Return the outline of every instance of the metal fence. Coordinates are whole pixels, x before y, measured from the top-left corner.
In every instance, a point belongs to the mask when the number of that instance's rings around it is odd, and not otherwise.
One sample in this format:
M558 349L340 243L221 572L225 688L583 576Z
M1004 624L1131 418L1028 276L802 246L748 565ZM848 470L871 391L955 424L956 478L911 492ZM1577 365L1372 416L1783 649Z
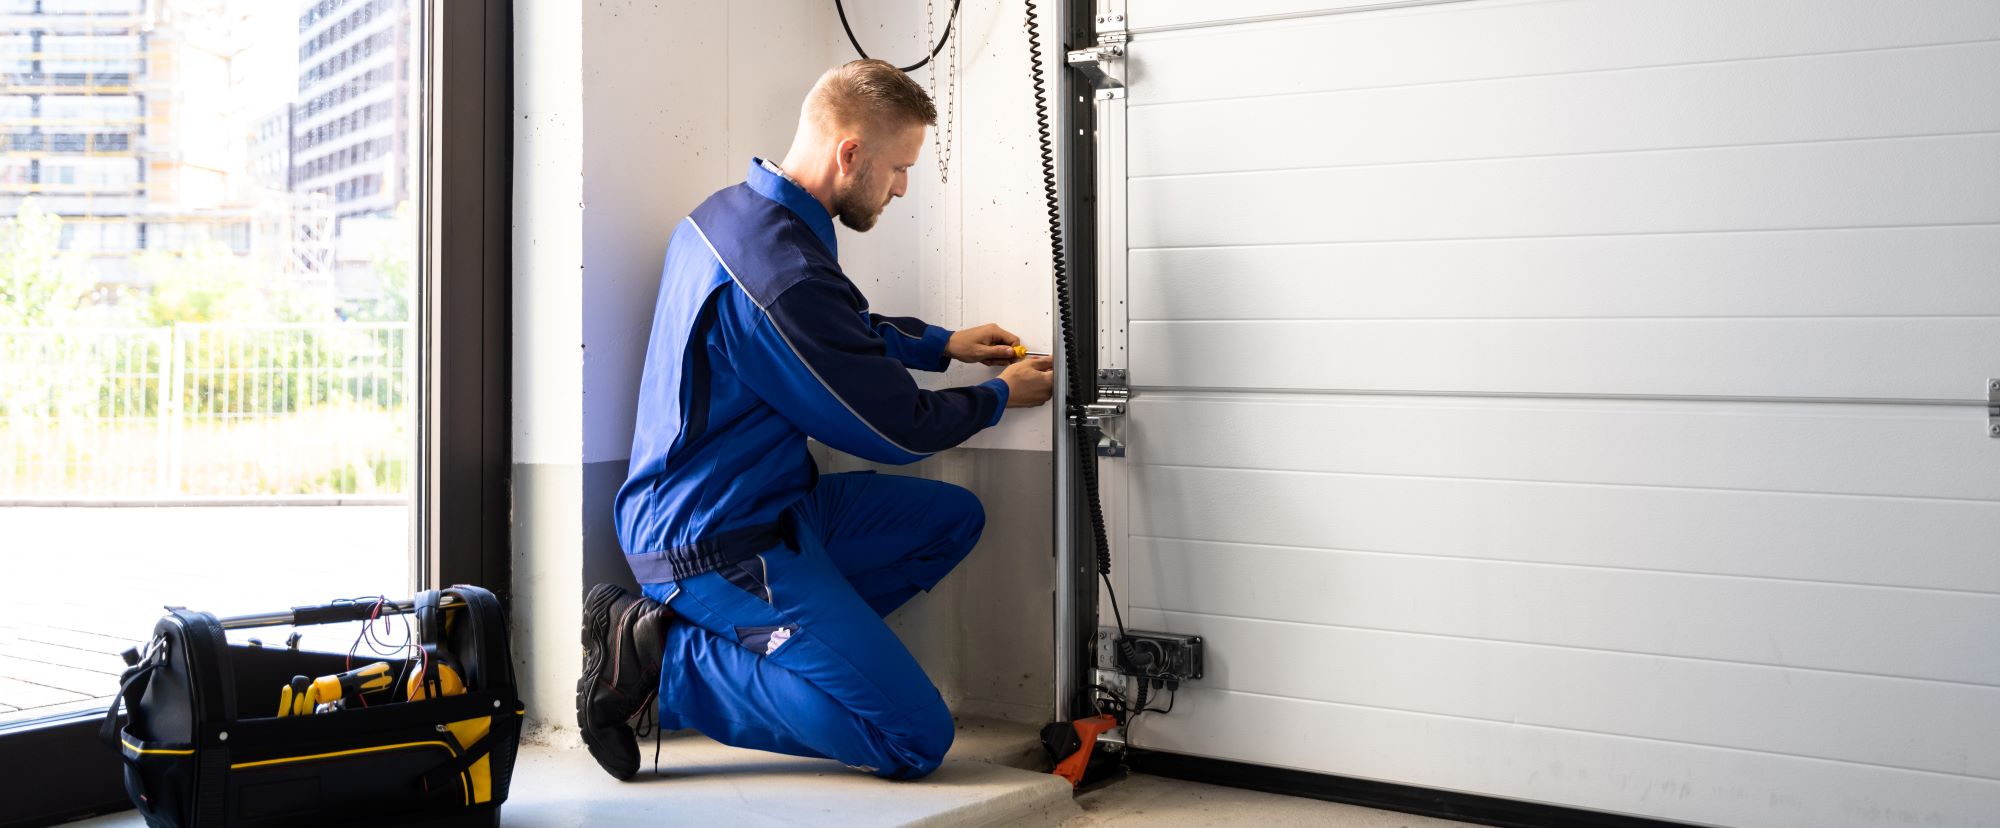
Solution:
M269 325L182 324L158 328L0 328L0 499L121 498L247 496L405 495L409 489L414 425L411 326L406 322Z

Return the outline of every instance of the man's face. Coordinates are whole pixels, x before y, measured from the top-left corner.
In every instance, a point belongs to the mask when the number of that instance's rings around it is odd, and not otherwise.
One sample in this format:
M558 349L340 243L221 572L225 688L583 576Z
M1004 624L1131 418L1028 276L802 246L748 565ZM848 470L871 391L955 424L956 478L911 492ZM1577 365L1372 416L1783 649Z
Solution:
M908 171L915 163L923 145L925 127L921 123L904 127L882 129L879 135L842 147L843 161L848 170L837 183L833 200L834 214L844 225L863 233L872 228L890 201L906 194Z

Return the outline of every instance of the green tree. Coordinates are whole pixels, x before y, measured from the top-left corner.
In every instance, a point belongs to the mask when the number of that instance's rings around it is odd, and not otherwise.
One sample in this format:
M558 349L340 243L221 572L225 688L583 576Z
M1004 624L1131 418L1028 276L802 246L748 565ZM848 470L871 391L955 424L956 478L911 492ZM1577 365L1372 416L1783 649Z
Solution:
M27 199L18 215L0 219L0 327L56 327L70 321L86 304L96 286L87 266L77 257L62 253L60 243L63 219L42 209L37 199Z
M324 296L312 296L287 279L258 271L258 263L235 253L223 243L211 240L190 245L178 252L149 251L133 258L135 266L150 284L141 318L143 325L166 326L176 323L227 323L252 324L331 321L331 301Z

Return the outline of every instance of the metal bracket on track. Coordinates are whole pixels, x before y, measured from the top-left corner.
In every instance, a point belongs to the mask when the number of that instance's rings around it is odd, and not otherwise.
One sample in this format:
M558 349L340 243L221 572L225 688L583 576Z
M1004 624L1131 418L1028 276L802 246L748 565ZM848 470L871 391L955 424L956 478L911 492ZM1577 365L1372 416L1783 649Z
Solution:
M2000 440L2000 378L1992 378L1987 381L1988 428L1989 436Z
M1105 426L1112 421L1121 419L1125 416L1130 397L1126 369L1109 368L1099 370L1096 386L1098 395L1096 401L1085 405L1083 423L1098 435L1096 454L1100 457L1126 457L1126 448L1124 443L1108 434Z
M1069 51L1066 56L1067 64L1085 74L1094 90L1094 99L1098 101L1117 99L1125 97L1123 64L1128 36L1125 30L1125 14L1121 11L1101 11L1095 18L1098 41L1091 47Z

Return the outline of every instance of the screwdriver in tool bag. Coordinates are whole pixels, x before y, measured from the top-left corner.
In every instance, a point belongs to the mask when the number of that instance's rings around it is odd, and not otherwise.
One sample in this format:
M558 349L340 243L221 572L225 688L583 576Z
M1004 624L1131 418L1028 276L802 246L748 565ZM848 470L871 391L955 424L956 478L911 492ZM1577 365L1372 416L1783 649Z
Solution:
M297 676L281 692L280 716L304 714L322 705L335 703L344 698L387 689L394 683L388 662L376 662L360 668L311 680L305 684L305 677Z
M278 717L301 715L311 711L312 707L308 702L312 681L308 676L299 675L292 678L288 685L281 689L281 699L277 714Z

